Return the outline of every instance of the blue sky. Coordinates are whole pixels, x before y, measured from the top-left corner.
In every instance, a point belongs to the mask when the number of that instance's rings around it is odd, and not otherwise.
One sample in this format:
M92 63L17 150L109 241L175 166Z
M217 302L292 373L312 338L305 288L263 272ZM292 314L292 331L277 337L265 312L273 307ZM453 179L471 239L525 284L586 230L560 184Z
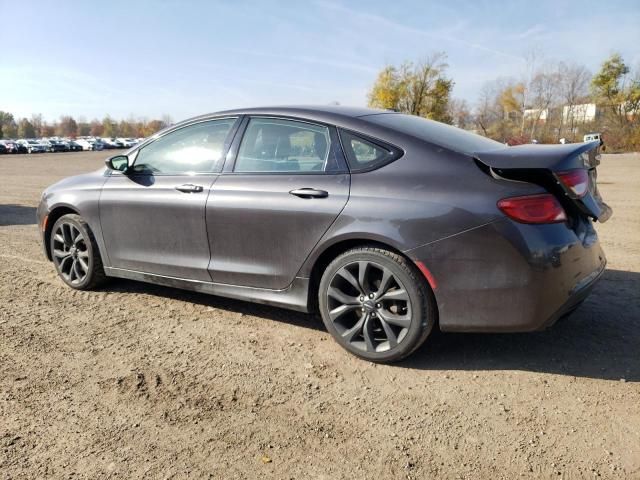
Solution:
M526 71L523 56L534 48L548 60L579 61L594 72L602 60L612 52L619 51L630 65L640 69L640 1L616 1L455 1L397 0L365 1L328 0L268 1L72 1L0 0L0 46L0 109L22 116L41 113L50 121L65 113L89 119L109 114L116 118L170 115L176 120L202 113L236 107L278 104L324 104L334 101L347 105L366 105L366 93L384 64L420 59L437 50L448 53L449 73L455 82L454 96L474 103L484 82L499 77L518 77Z

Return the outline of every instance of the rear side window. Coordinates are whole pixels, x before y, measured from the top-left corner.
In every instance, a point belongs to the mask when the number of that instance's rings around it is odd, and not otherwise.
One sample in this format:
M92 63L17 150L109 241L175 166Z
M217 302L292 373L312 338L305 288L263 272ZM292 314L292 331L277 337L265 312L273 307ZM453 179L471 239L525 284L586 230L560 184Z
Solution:
M371 170L382 166L400 157L402 152L390 146L382 145L381 144L346 131L341 131L340 134L342 142L351 172L359 172Z
M326 170L327 163L330 157L331 147L330 130L325 126L291 120L272 118L251 118L241 143L234 171L240 173L279 173L283 172L296 173L321 173Z

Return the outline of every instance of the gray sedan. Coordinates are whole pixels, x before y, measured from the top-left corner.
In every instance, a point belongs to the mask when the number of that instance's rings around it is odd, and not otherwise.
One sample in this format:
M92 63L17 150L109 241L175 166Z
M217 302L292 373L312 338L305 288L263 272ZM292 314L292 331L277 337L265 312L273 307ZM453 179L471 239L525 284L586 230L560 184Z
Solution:
M329 332L345 349L370 361L399 361L420 347L435 326L444 331L520 332L543 329L576 308L602 274L606 261L592 222L611 216L596 187L597 142L565 145L526 145L510 147L439 122L386 111L331 106L246 109L205 115L174 125L122 154L111 157L100 171L63 180L45 190L37 212L45 251L63 282L75 289L96 289L112 276L269 304L306 312L319 312Z

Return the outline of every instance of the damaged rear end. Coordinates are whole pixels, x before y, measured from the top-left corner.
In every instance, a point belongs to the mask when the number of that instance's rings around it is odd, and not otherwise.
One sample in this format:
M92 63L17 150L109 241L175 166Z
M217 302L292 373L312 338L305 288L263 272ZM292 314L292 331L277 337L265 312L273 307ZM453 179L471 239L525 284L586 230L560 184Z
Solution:
M602 200L597 187L597 168L599 164L598 142L579 144L553 145L524 145L476 154L476 160L481 169L495 178L537 184L547 192L539 196L537 202L532 200L525 205L527 199L503 199L497 206L511 218L529 223L575 222L583 218L590 218L602 223L608 220L612 213L611 208ZM527 222L526 212L531 213L531 218ZM562 208L564 215L558 210L558 203ZM557 216L550 216L555 209ZM522 209L517 208L522 204Z
M576 308L587 296L605 269L606 261L593 223L607 221L612 211L603 201L597 189L598 143L563 145L524 145L471 154L476 165L491 180L479 187L495 206L495 214L498 220L415 250L410 254L427 264L435 277L443 279L435 293L438 302L440 327L442 331L487 332L520 332L544 329Z
M605 222L612 216L612 210L602 199L597 186L597 168L600 162L598 141L580 144L556 145L524 145L475 154L475 161L484 172L500 182L520 182L540 186L539 193L498 199L496 207L512 221L499 222L500 235L512 244L524 261L517 266L530 271L521 278L528 278L527 292L532 296L531 301L522 301L518 307L535 313L520 319L523 329L530 330L545 328L573 310L584 300L604 271L606 260L593 225L594 221Z

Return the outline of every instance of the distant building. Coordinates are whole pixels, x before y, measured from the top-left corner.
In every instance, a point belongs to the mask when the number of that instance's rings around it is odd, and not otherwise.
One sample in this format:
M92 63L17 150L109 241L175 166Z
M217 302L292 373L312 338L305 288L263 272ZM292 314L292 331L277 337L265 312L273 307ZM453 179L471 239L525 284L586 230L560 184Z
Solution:
M563 123L567 124L573 121L574 124L587 123L594 121L600 114L600 108L594 103L588 103L584 104L580 104L571 106L565 105L563 108Z
M549 114L549 109L525 109L523 115L526 120L536 120L543 123L547 121Z

